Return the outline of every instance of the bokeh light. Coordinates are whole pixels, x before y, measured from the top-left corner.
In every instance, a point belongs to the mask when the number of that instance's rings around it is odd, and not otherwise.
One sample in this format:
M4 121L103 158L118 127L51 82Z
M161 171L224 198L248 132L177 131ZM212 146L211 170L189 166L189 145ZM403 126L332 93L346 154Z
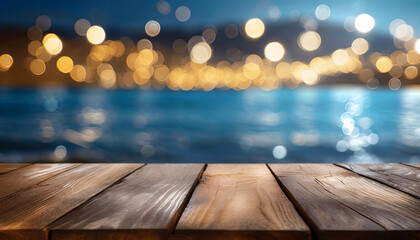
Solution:
M145 26L145 31L147 35L153 37L157 36L160 32L160 25L157 21L153 20L151 20L147 22Z
M404 75L406 78L410 80L415 79L418 75L418 68L415 66L408 66L404 71Z
M374 27L375 25L375 20L371 15L367 14L361 14L357 16L354 23L355 25L355 27L359 32L364 33L370 32Z
M306 31L299 35L298 40L298 44L301 49L305 51L314 51L319 48L319 47L321 44L321 38L319 34L317 32L313 31Z
M74 65L74 66L71 70L70 75L73 80L77 82L81 82L85 80L86 78L86 71L85 67L84 67L80 65Z
M201 64L207 62L210 58L212 54L212 50L210 46L205 42L200 42L193 46L193 47L190 54L191 60L192 61L196 63Z
M75 23L74 28L76 33L80 36L86 36L86 34L88 30L91 26L91 24L88 20L84 19L80 19Z
M256 39L260 37L264 34L265 28L265 26L261 19L256 18L252 18L247 21L245 25L245 31L247 36L253 39Z
M379 58L378 59L375 64L375 65L379 72L384 73L389 72L391 70L392 66L392 62L390 58L385 56Z
M156 4L157 9L160 14L165 15L169 14L171 10L171 7L169 3L163 0L159 0L161 1L158 1L157 6Z
M52 33L48 33L43 39L42 42L47 52L53 55L57 55L58 54L62 51L63 46L62 42L58 37L58 36Z
M285 53L285 52L284 48L282 44L278 42L271 42L267 44L264 50L264 54L266 58L273 62L275 62L280 61L283 57Z
M58 59L56 64L59 71L63 73L68 73L72 70L73 66L73 61L70 57L66 56L63 56Z
M369 42L362 38L356 38L352 43L351 47L352 51L358 55L362 55L366 53L369 49Z
M45 72L46 68L45 62L40 59L35 59L30 62L30 68L31 72L35 75L41 75Z
M178 21L183 22L184 22L188 21L191 16L191 14L190 9L186 6L181 6L177 8L175 12L175 15Z
M105 40L106 36L106 34L103 28L99 26L95 25L91 27L90 27L87 32L86 35L87 38L90 43L95 45L100 44Z
M418 54L419 53L420 55L420 39L417 39L415 43L414 47Z
M36 20L36 26L43 31L48 31L50 29L51 25L51 20L48 16L44 15L39 16Z
M12 56L9 54L2 54L0 57L0 71L6 71L10 69L13 64L14 61L13 60Z
M331 13L331 12L330 8L326 5L324 4L322 4L318 6L315 11L316 18L320 20L325 20L329 18Z

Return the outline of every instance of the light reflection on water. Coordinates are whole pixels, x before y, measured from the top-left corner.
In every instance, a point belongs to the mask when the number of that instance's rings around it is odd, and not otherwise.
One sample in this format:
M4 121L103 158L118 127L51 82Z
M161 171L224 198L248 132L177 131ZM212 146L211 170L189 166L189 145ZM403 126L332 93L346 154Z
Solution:
M50 88L37 90L21 89L0 89L0 162L39 161L60 161L139 162L347 162L420 162L420 90L407 89L394 92L383 90L368 90L360 88L302 88L295 90L279 90L266 92L261 90L196 92L152 91L86 89L70 89Z

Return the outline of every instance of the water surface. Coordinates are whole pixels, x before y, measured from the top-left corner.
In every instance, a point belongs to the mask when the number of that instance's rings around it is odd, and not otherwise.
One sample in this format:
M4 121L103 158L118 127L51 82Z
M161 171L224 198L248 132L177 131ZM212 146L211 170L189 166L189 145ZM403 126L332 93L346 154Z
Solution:
M0 88L0 162L169 162L221 162L226 163L249 162L276 162L280 163L311 162L420 162L420 91L411 89L397 91L383 90L371 90L355 87L335 88L301 88L294 90L282 89L274 91L253 90L239 91L226 91L218 90L209 92L193 91L121 90L107 90L95 88L73 89L60 88L18 89Z

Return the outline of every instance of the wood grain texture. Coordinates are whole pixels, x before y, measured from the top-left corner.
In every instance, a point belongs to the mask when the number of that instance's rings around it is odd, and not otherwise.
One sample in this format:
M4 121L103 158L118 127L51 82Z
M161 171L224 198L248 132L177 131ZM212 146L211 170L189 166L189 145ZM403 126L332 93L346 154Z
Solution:
M204 164L151 164L142 168L123 179L97 196L63 217L49 227L52 239L66 240L75 239L167 239L186 204L187 200L204 168Z
M128 174L142 166L141 164L83 164L46 180L23 191L19 191L4 198L0 199L0 235L4 239L36 239L41 238L46 235L43 228L76 207ZM21 235L27 233L31 235L25 235Z
M262 164L209 164L203 175L176 227L175 233L179 238L196 239L310 239L310 230L281 190L267 166Z
M361 175L372 179L404 192L405 192L418 198L420 198L420 169L405 165L397 163L383 163L379 164L337 164Z
M418 239L420 235L420 201L414 197L340 167L328 164L270 164L269 166L272 170L289 196L315 231L318 239Z
M5 163L0 163L0 174L2 174L10 172L23 167L30 165L31 164L25 164L21 163L17 164Z
M78 166L78 164L34 164L29 166L22 168L16 170L5 174L0 175L0 199L6 196L25 189L42 182L52 177L69 170Z

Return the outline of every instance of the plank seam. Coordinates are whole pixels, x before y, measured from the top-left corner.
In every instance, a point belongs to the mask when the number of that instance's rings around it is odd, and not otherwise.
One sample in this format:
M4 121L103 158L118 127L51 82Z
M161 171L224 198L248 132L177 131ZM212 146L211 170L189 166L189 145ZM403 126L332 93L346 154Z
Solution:
M51 234L49 229L49 225L50 226L60 219L62 218L71 212L77 209L87 202L99 195L111 187L117 184L123 179L127 177L137 171L141 168L145 166L147 165L145 164L142 165L129 172L125 175L118 179L114 182L102 190L95 194L91 197L82 202L78 205L69 210L59 217L41 229L45 232L48 237L48 239L51 239ZM81 165L83 164L78 164Z
M170 227L169 232L171 236L175 235L175 231L176 227L178 224L180 219L192 197L193 193L195 192L196 188L201 180L203 175L207 168L208 164L204 164L201 171L200 172L197 176L191 188L185 198L179 209L179 213L178 216L174 216L175 221L174 222L173 226Z
M24 165L15 169L13 169L9 171L1 173L0 174L1 175L5 174L18 170L26 167L31 165L33 164L24 164Z
M265 164L266 166L269 170L278 184L280 188L291 203L299 215L303 220L308 227L309 227L311 234L311 239L316 240L318 240L318 233L319 229L318 228L311 218L306 213L303 208L287 188L280 180L274 172L270 167L269 164Z
M360 176L374 181L380 184L386 185L387 186L402 193L407 194L417 199L420 199L420 198L411 193L403 191L403 190L396 188L390 184L386 183L387 182L382 182L372 177L368 176L362 174L352 170L352 169L347 168L339 164L334 163L335 166L340 167L344 169L352 172ZM408 165L402 164L400 164L406 166Z
M398 164L402 164L402 165L417 169L420 169L420 167L418 167L414 165L406 163L400 163Z

